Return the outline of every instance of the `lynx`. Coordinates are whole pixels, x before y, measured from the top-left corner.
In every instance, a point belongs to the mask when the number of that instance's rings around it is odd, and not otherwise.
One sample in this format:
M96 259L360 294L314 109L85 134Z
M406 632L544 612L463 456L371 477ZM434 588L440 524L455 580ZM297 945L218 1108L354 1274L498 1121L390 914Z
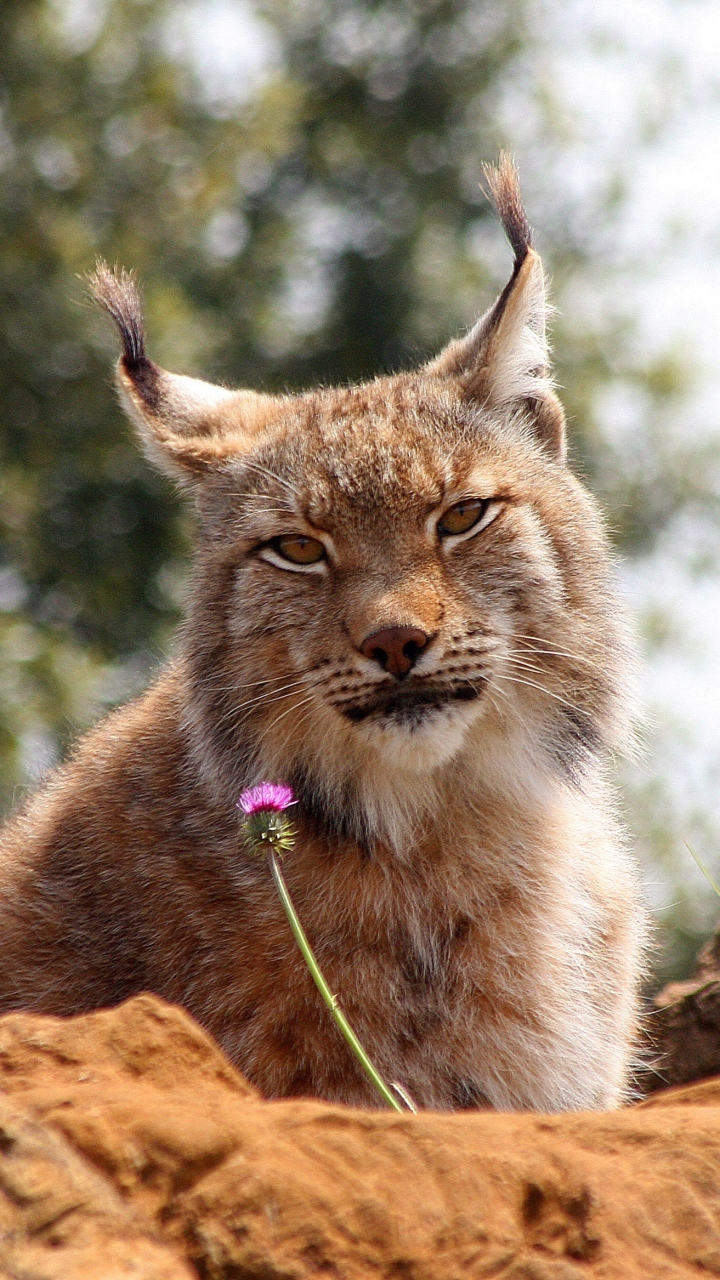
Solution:
M262 780L289 782L297 793L295 850L285 861L285 875L309 939L350 1020L385 1078L399 1080L422 1107L558 1110L614 1107L627 1095L645 931L637 881L606 774L609 753L626 743L632 658L599 509L566 463L564 417L548 373L545 285L510 160L487 172L493 201L515 254L511 278L496 302L471 330L424 367L353 386L282 396L228 389L163 371L148 358L134 277L99 266L93 293L117 323L124 350L117 369L120 396L149 456L195 498L198 533L189 605L174 658L148 693L101 722L10 822L0 844L0 1007L72 1016L150 990L188 1009L268 1098L309 1095L354 1105L373 1105L374 1096L322 1004L291 937L266 867L244 845L236 803L242 788Z

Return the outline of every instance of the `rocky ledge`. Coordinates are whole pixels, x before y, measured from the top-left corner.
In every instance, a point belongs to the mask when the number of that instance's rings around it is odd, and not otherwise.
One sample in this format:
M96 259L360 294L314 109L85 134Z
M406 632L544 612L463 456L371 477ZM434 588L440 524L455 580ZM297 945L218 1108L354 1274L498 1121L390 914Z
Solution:
M18 1014L0 1018L0 1276L21 1280L293 1280L324 1276L334 1280L456 1280L460 1277L501 1277L505 1280L625 1280L720 1275L720 1079L664 1092L619 1113L546 1116L480 1113L406 1115L354 1110L311 1101L264 1102L185 1012L147 995L110 1010L67 1020Z

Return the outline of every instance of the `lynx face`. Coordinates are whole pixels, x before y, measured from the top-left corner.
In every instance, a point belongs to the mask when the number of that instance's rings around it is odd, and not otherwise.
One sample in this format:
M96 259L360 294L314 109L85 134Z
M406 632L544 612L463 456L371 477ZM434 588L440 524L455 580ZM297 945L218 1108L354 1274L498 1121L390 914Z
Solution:
M451 759L462 746L469 726L492 710L499 714L528 672L523 637L533 625L546 628L561 611L565 586L543 518L542 489L555 465L537 449L512 440L489 416L473 412L410 377L377 383L374 388L316 397L295 414L282 452L267 453L237 475L239 493L226 492L230 528L240 537L228 629L238 674L256 665L255 646L274 638L254 703L253 721L262 720L263 738L287 741L289 729L306 739L331 733L354 745L357 756L378 757L389 770L429 770Z
M227 803L239 787L262 777L282 777L326 822L397 841L408 817L439 803L433 781L440 772L456 769L455 787L466 787L469 768L520 786L544 770L580 787L595 759L623 732L625 644L609 576L606 543L593 502L564 462L564 416L549 383L543 272L523 213L514 172L507 162L491 175L493 196L516 254L513 276L497 302L470 332L423 369L351 388L281 398L225 389L162 371L146 357L139 304L132 279L100 269L93 288L119 325L125 351L119 366L120 393L151 457L193 490L201 522L197 566L182 655L193 693L187 711L200 769Z

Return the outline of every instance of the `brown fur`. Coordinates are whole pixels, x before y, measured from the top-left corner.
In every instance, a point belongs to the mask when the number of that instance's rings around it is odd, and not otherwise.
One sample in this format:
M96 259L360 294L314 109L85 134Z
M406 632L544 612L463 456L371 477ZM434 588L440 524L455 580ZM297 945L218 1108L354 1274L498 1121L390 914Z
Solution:
M101 723L6 828L0 852L0 1006L72 1015L149 989L184 1005L213 1033L239 1067L270 1097L311 1094L368 1105L375 1098L328 1017L296 950L266 869L243 845L235 803L242 787L265 778L292 782L298 793L296 850L285 861L290 891L329 981L377 1064L426 1106L558 1109L614 1106L624 1095L634 1032L644 917L605 774L608 752L626 740L628 648L603 531L594 502L564 463L564 424L548 376L542 267L532 247L513 172L507 165L491 186L519 259L509 287L477 326L424 369L360 386L282 398L235 392L167 374L147 360L137 299L124 277L100 268L94 291L119 324L125 349L118 375L122 398L151 456L193 490L200 520L191 602L175 659L148 694ZM431 639L402 682L360 651L367 636L393 626L420 629ZM456 502L489 499L482 528L443 538L436 524ZM312 566L287 565L273 540L297 533L323 542L327 557Z

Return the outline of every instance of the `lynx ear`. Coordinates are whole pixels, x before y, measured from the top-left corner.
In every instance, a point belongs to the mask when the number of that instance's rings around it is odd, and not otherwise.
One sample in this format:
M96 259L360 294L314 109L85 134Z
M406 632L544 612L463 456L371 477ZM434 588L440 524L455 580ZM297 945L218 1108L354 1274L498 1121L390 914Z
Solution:
M258 434L278 412L279 400L249 391L231 391L193 378L167 373L146 356L144 327L139 293L134 276L122 269L113 270L100 261L89 281L91 295L112 317L118 327L124 350L117 367L117 382L123 406L137 429L148 458L174 479L192 480L249 451Z
M464 338L452 341L427 368L430 373L459 380L467 397L501 409L517 407L526 415L539 439L556 458L564 458L565 434L563 410L552 389L546 333L547 304L542 263L532 246L532 233L523 207L516 168L511 158L503 153L497 168L484 167L493 204L500 217L515 254L514 269L510 280L495 304Z

